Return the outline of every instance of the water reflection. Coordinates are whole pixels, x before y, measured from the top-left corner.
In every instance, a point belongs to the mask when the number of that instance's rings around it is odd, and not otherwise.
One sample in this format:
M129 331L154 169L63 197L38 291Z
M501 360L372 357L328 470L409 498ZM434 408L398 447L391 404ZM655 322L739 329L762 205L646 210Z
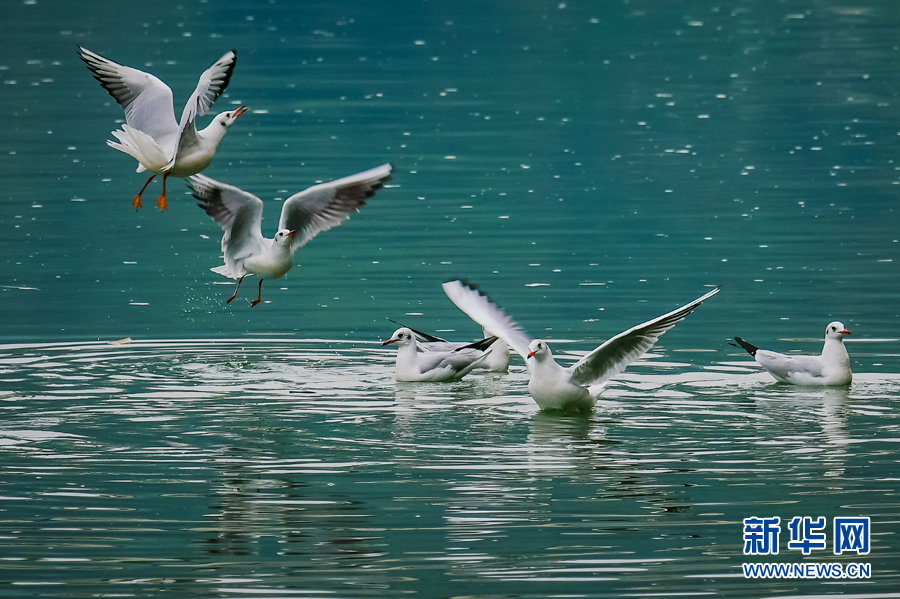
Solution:
M616 380L589 416L542 414L527 394L527 373L516 365L508 376L476 376L452 384L395 383L392 359L374 345L308 341L213 341L139 341L129 345L69 344L0 347L5 418L1 431L0 523L13 533L1 541L0 571L24 581L40 579L64 583L99 575L139 592L171 585L153 570L164 564L196 565L197 588L219 585L251 593L302 576L312 589L363 589L381 597L440 583L450 576L475 596L484 583L561 585L574 592L606 579L622 592L638 590L663 574L678 582L686 559L721 577L741 559L734 524L748 513L780 513L775 503L811 513L842 515L851 493L856 511L885 503L879 480L891 479L893 439L900 439L892 403L900 388L900 376L861 374L850 388L796 388L723 364L700 370L682 363L655 361ZM878 560L895 560L897 551L879 539ZM82 559L88 545L91 562L64 561L47 570L45 559Z

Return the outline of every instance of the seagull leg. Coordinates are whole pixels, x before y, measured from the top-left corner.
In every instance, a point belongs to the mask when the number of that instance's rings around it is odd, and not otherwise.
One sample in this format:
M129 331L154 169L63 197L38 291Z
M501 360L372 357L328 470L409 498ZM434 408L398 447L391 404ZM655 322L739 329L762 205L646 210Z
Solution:
M163 174L162 187L162 193L157 200L156 205L163 211L167 210L166 191L166 181L169 174Z
M258 297L257 299L252 301L251 303L251 307L253 307L260 303L261 299L261 289L263 281L263 279L260 279L259 286L259 292Z
M235 298L242 282L244 277L243 276L239 278L237 286L234 292L230 298L225 302L227 303L231 303Z
M155 178L156 174L153 174L147 181L142 188L133 201L133 205L137 211L142 206L141 201L141 196L142 194L153 179Z

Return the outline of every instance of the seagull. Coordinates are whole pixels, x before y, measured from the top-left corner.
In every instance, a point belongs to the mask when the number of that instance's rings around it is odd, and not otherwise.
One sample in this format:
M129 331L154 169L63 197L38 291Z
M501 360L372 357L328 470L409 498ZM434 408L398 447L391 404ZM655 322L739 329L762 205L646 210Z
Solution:
M252 307L260 303L263 280L280 278L291 269L295 252L320 233L339 225L349 219L349 212L357 211L390 179L393 166L388 163L373 169L327 183L318 184L291 196L283 202L278 229L273 239L263 238L261 230L264 202L257 197L236 187L218 182L203 175L188 177L188 184L200 207L219 224L224 232L221 243L225 265L210 269L214 272L239 281L227 303L233 301L245 276L252 274L260 277L258 297L250 303Z
M497 338L491 345L487 355L474 369L483 370L494 373L508 373L509 347L502 339ZM419 349L428 352L444 352L451 351L466 347L471 344L464 342L454 342L408 327L391 319L387 319L408 329L415 335ZM495 337L487 329L483 329L484 338Z
M111 133L119 142L107 141L109 146L132 156L139 162L137 173L149 170L153 173L132 202L136 210L141 207L141 196L151 181L158 175L163 175L163 190L156 203L160 210L167 210L166 179L170 177L183 178L200 173L210 164L218 146L235 120L249 108L245 106L218 114L206 128L198 131L195 118L205 115L229 84L236 62L236 52L232 50L224 55L203 72L196 88L184 107L180 121L175 120L172 90L154 75L115 62L79 46L79 56L103 87L125 111L126 122L121 129Z
M394 332L390 339L383 342L382 346L396 344L398 348L395 375L397 382L441 382L458 381L478 366L490 352L486 351L497 338L491 337L448 351L437 351L419 352L414 331L406 327L401 327Z
M828 324L825 331L825 338L822 354L818 356L788 355L758 348L739 337L733 339L779 382L801 385L838 386L850 385L852 379L849 356L843 342L843 336L851 334L841 322L835 321Z
M660 336L688 315L704 301L719 292L718 287L695 300L673 311L627 330L611 338L568 368L559 365L554 359L547 343L542 340L534 340L509 316L473 284L465 280L452 280L443 284L443 289L453 303L477 322L500 337L525 360L530 376L528 391L542 410L556 410L570 412L585 412L591 409L600 393L611 378L640 357L654 345Z

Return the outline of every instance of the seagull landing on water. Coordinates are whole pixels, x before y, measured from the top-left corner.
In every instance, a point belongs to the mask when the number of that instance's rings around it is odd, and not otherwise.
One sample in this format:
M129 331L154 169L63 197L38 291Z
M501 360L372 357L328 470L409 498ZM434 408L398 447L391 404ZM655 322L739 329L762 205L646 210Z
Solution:
M260 303L263 280L280 278L291 269L295 252L320 233L339 225L350 218L348 213L357 211L391 178L392 164L385 164L376 168L344 178L314 186L291 196L283 202L278 229L273 239L263 238L261 231L264 202L257 197L236 187L218 182L203 175L194 175L188 179L188 184L200 207L219 224L224 232L221 243L225 265L210 269L214 272L239 281L227 303L233 301L245 276L252 274L260 277L258 298L251 302L251 307Z
M443 382L458 381L478 366L490 353L490 346L497 338L491 337L448 351L429 351L420 353L414 332L406 327L401 327L394 332L390 339L384 341L381 345L397 344L397 354L395 378L398 382Z
M453 280L443 284L444 290L453 303L474 320L507 342L510 347L524 358L530 374L528 391L541 409L574 412L584 412L590 410L598 396L610 379L640 357L654 345L660 336L686 317L704 301L719 292L719 287L671 312L627 330L611 338L570 367L564 368L555 361L546 341L531 339L519 325L474 285L464 280Z
M156 205L162 210L167 210L166 191L166 178L171 177L183 178L202 172L211 162L218 146L235 120L247 110L246 106L218 114L205 129L197 130L196 118L205 115L229 84L236 62L236 51L227 52L202 74L196 88L184 107L180 121L175 120L172 91L166 84L151 74L119 64L79 46L79 55L97 80L125 111L126 124L111 134L120 142L107 141L107 145L132 156L139 162L137 173L149 171L153 173L132 202L136 209L141 208L141 195L156 175L163 175L163 189Z
M840 386L849 385L852 380L849 356L843 342L843 336L851 334L841 322L835 321L827 325L822 354L818 356L786 355L772 351L760 349L739 337L733 339L779 382L801 385Z

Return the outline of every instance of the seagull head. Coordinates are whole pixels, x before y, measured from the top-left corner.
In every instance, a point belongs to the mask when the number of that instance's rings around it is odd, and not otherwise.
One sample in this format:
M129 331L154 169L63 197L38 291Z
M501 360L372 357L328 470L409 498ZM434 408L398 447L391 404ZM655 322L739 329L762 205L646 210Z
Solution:
M550 349L546 342L539 340L534 340L529 345L529 352L526 358L530 358L534 357L538 362L540 362L547 358L552 356Z
M844 324L838 321L835 321L828 324L826 329L825 336L827 340L828 338L841 340L843 336L851 334L850 331L845 328Z
M223 112L219 114L215 117L214 122L219 124L221 127L225 127L226 129L231 126L238 117L249 109L247 106L241 106L235 110Z
M382 346L386 346L395 343L400 347L406 346L414 342L413 334L411 330L405 327L403 327L396 330L390 338L382 343Z
M295 230L281 229L276 232L274 239L275 244L280 245L289 244L292 238L295 234Z

